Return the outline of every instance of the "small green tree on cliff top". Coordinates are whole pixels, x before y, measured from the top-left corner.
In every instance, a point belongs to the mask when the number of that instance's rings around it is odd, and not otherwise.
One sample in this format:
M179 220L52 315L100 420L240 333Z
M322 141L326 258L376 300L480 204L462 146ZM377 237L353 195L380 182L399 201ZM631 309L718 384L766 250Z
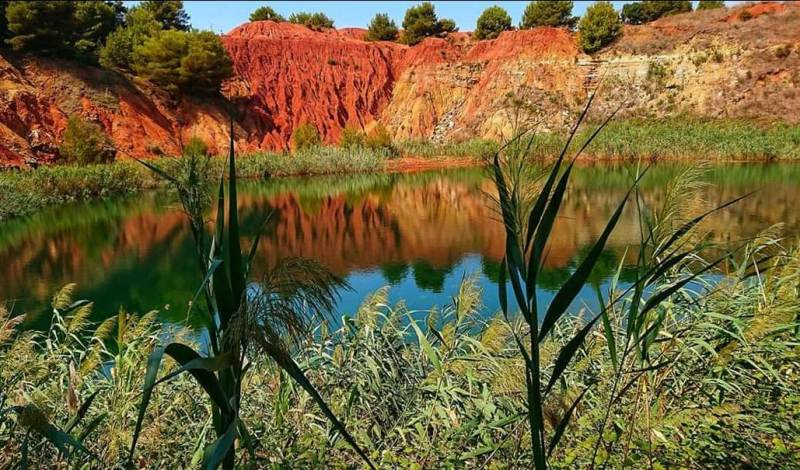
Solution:
M109 2L78 1L74 2L42 1L2 2L4 27L0 34L9 37L8 42L15 50L46 54L55 54L85 60L89 62L96 62L99 49L107 37L119 24L118 4Z
M524 11L520 27L522 29L528 29L545 26L554 27L564 27L573 28L577 21L577 17L572 16L573 2L564 0L551 1L537 0L529 3Z
M163 29L171 29L184 31L188 31L192 28L189 23L189 15L184 9L182 1L176 0L146 0L141 2L141 6L152 13L155 19L162 25Z
M600 1L592 5L588 8L586 13L581 19L579 24L580 38L580 43L583 50L588 53L594 52L609 44L615 39L622 34L622 23L619 16L609 1Z
M232 74L232 62L218 37L213 32L188 32L176 30L165 30L148 39L134 49L132 66L135 73L169 91L212 93L218 91L221 82Z
M276 12L274 9L268 6L262 6L253 11L249 18L251 22L258 21L267 21L282 22L286 21L284 17Z
M133 62L133 52L136 47L144 43L147 39L156 35L161 29L161 25L149 10L141 7L134 7L129 10L125 17L125 26L117 29L109 35L99 54L99 63L105 67L126 70L130 70Z
M702 10L720 8L725 6L723 0L700 0L697 7L698 10Z
M297 12L290 15L288 21L292 23L304 25L310 29L318 31L325 29L330 29L334 27L334 21L322 12L311 13L305 12Z
M690 1L686 0L642 0L644 1L631 3L623 6L621 15L624 22L630 24L642 24L647 23L668 15L692 11L692 6Z
M379 13L374 16L369 25L366 37L367 40L372 41L395 41L400 33L395 22L385 13Z
M412 45L418 43L427 37L441 37L451 32L457 31L457 27L452 19L438 19L433 5L429 2L424 2L420 4L412 7L407 10L402 24L404 30L402 41L407 44Z
M504 31L511 29L511 18L505 9L495 5L484 10L478 19L476 24L476 28L473 35L477 40L489 39L493 39L497 37Z

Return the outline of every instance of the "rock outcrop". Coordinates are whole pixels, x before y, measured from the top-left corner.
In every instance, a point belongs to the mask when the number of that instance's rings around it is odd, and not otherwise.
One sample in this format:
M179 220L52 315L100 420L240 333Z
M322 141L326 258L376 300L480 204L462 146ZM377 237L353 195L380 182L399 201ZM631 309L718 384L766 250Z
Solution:
M236 116L235 138L240 151L287 150L293 130L305 121L317 127L326 143L335 143L346 124L367 129L381 121L397 139L423 138L444 141L474 137L501 138L518 125L537 125L543 132L563 129L573 121L591 91L601 87L594 113L599 117L622 105L623 116L656 117L678 114L800 122L800 3L763 3L736 8L700 11L663 18L647 25L626 27L623 37L607 49L591 57L579 51L575 34L563 29L547 28L502 33L496 40L473 41L468 33L455 33L444 39L427 39L413 47L393 43L363 41L365 30L354 28L317 32L298 25L265 21L243 24L221 37L234 62L234 77L223 85L223 96L208 98L175 98L140 80L114 72L54 59L19 57L4 51L0 60L0 165L24 166L57 160L59 142L69 116L75 114L100 124L111 137L121 158L178 154L182 142L195 135L206 141L213 152L226 148L229 115Z

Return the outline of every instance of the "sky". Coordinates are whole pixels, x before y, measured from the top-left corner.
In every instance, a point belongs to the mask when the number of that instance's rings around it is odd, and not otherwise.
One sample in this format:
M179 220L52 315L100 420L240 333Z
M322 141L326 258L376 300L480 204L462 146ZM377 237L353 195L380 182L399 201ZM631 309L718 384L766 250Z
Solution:
M365 27L376 13L387 13L400 26L406 10L421 1L184 1L184 5L191 18L191 23L195 28L224 33L241 24L247 22L251 12L262 5L268 5L287 18L292 12L303 11L315 12L321 11L333 19L337 28L350 27ZM472 31L478 17L486 7L498 5L506 9L512 17L513 24L517 25L528 1L433 1L438 17L453 19L462 31ZM574 1L573 15L581 16L594 1ZM627 1L613 1L614 6L619 10ZM130 6L139 2L124 2Z

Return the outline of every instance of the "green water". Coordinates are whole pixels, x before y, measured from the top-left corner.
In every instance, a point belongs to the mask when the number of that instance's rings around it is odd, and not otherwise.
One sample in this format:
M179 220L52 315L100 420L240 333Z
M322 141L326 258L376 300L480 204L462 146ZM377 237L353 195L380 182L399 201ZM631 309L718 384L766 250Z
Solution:
M243 237L252 238L267 215L272 212L258 250L255 275L261 275L283 256L313 257L350 282L352 290L342 292L339 312L352 314L366 294L390 284L392 300L404 299L411 309L425 309L449 302L463 276L475 274L484 290L487 315L497 310L496 298L498 263L502 256L504 236L486 192L493 188L482 169L462 169L411 174L387 174L279 179L263 182L244 182L239 193ZM186 305L199 284L191 239L184 216L168 193L154 192L135 196L62 206L0 224L0 298L8 301L16 312L42 313L30 326L45 322L49 297L63 285L77 282L77 296L94 301L96 320L112 315L120 308L141 313L156 309L166 321L178 322L186 319ZM752 196L710 219L711 237L724 246L733 246L774 224L783 224L782 233L791 239L800 235L800 166L750 164L710 166L704 177L709 184L701 192L706 204L715 205L755 190ZM631 166L580 166L555 226L542 284L554 290L568 275L597 236L633 179ZM592 281L604 284L629 246L635 246L640 235L632 206L623 215ZM660 165L652 169L642 185L643 199L652 206L662 203L668 182L683 168L675 165ZM589 290L581 300L591 305L594 296Z

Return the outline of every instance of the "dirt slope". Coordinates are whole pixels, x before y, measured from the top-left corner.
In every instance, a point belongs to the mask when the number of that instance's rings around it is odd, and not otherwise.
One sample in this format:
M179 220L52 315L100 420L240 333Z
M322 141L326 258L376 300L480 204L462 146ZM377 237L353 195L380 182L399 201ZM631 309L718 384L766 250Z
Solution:
M739 117L800 123L800 4L766 3L731 9L721 9L671 16L647 25L626 27L624 37L592 58L578 51L575 33L552 28L507 32L492 41L472 41L467 33L457 33L446 39L427 39L413 48L393 43L363 41L364 30L355 28L318 32L289 23L255 22L238 27L221 37L234 62L235 76L223 86L224 98L174 98L141 81L117 73L58 60L16 56L0 50L0 164L22 166L58 160L58 145L69 115L78 114L101 125L112 138L120 157L149 157L178 153L181 143L194 134L203 138L214 151L226 148L227 116L236 115L236 141L241 151L288 148L292 131L303 122L315 124L328 144L336 142L345 124L368 128L381 121L397 139L428 138L439 141L475 137L502 138L518 123L537 123L544 131L564 129L574 118L590 92L602 83L595 115L602 115L624 103L623 115L654 117L683 113L711 117ZM753 18L746 21L739 16L746 8Z

